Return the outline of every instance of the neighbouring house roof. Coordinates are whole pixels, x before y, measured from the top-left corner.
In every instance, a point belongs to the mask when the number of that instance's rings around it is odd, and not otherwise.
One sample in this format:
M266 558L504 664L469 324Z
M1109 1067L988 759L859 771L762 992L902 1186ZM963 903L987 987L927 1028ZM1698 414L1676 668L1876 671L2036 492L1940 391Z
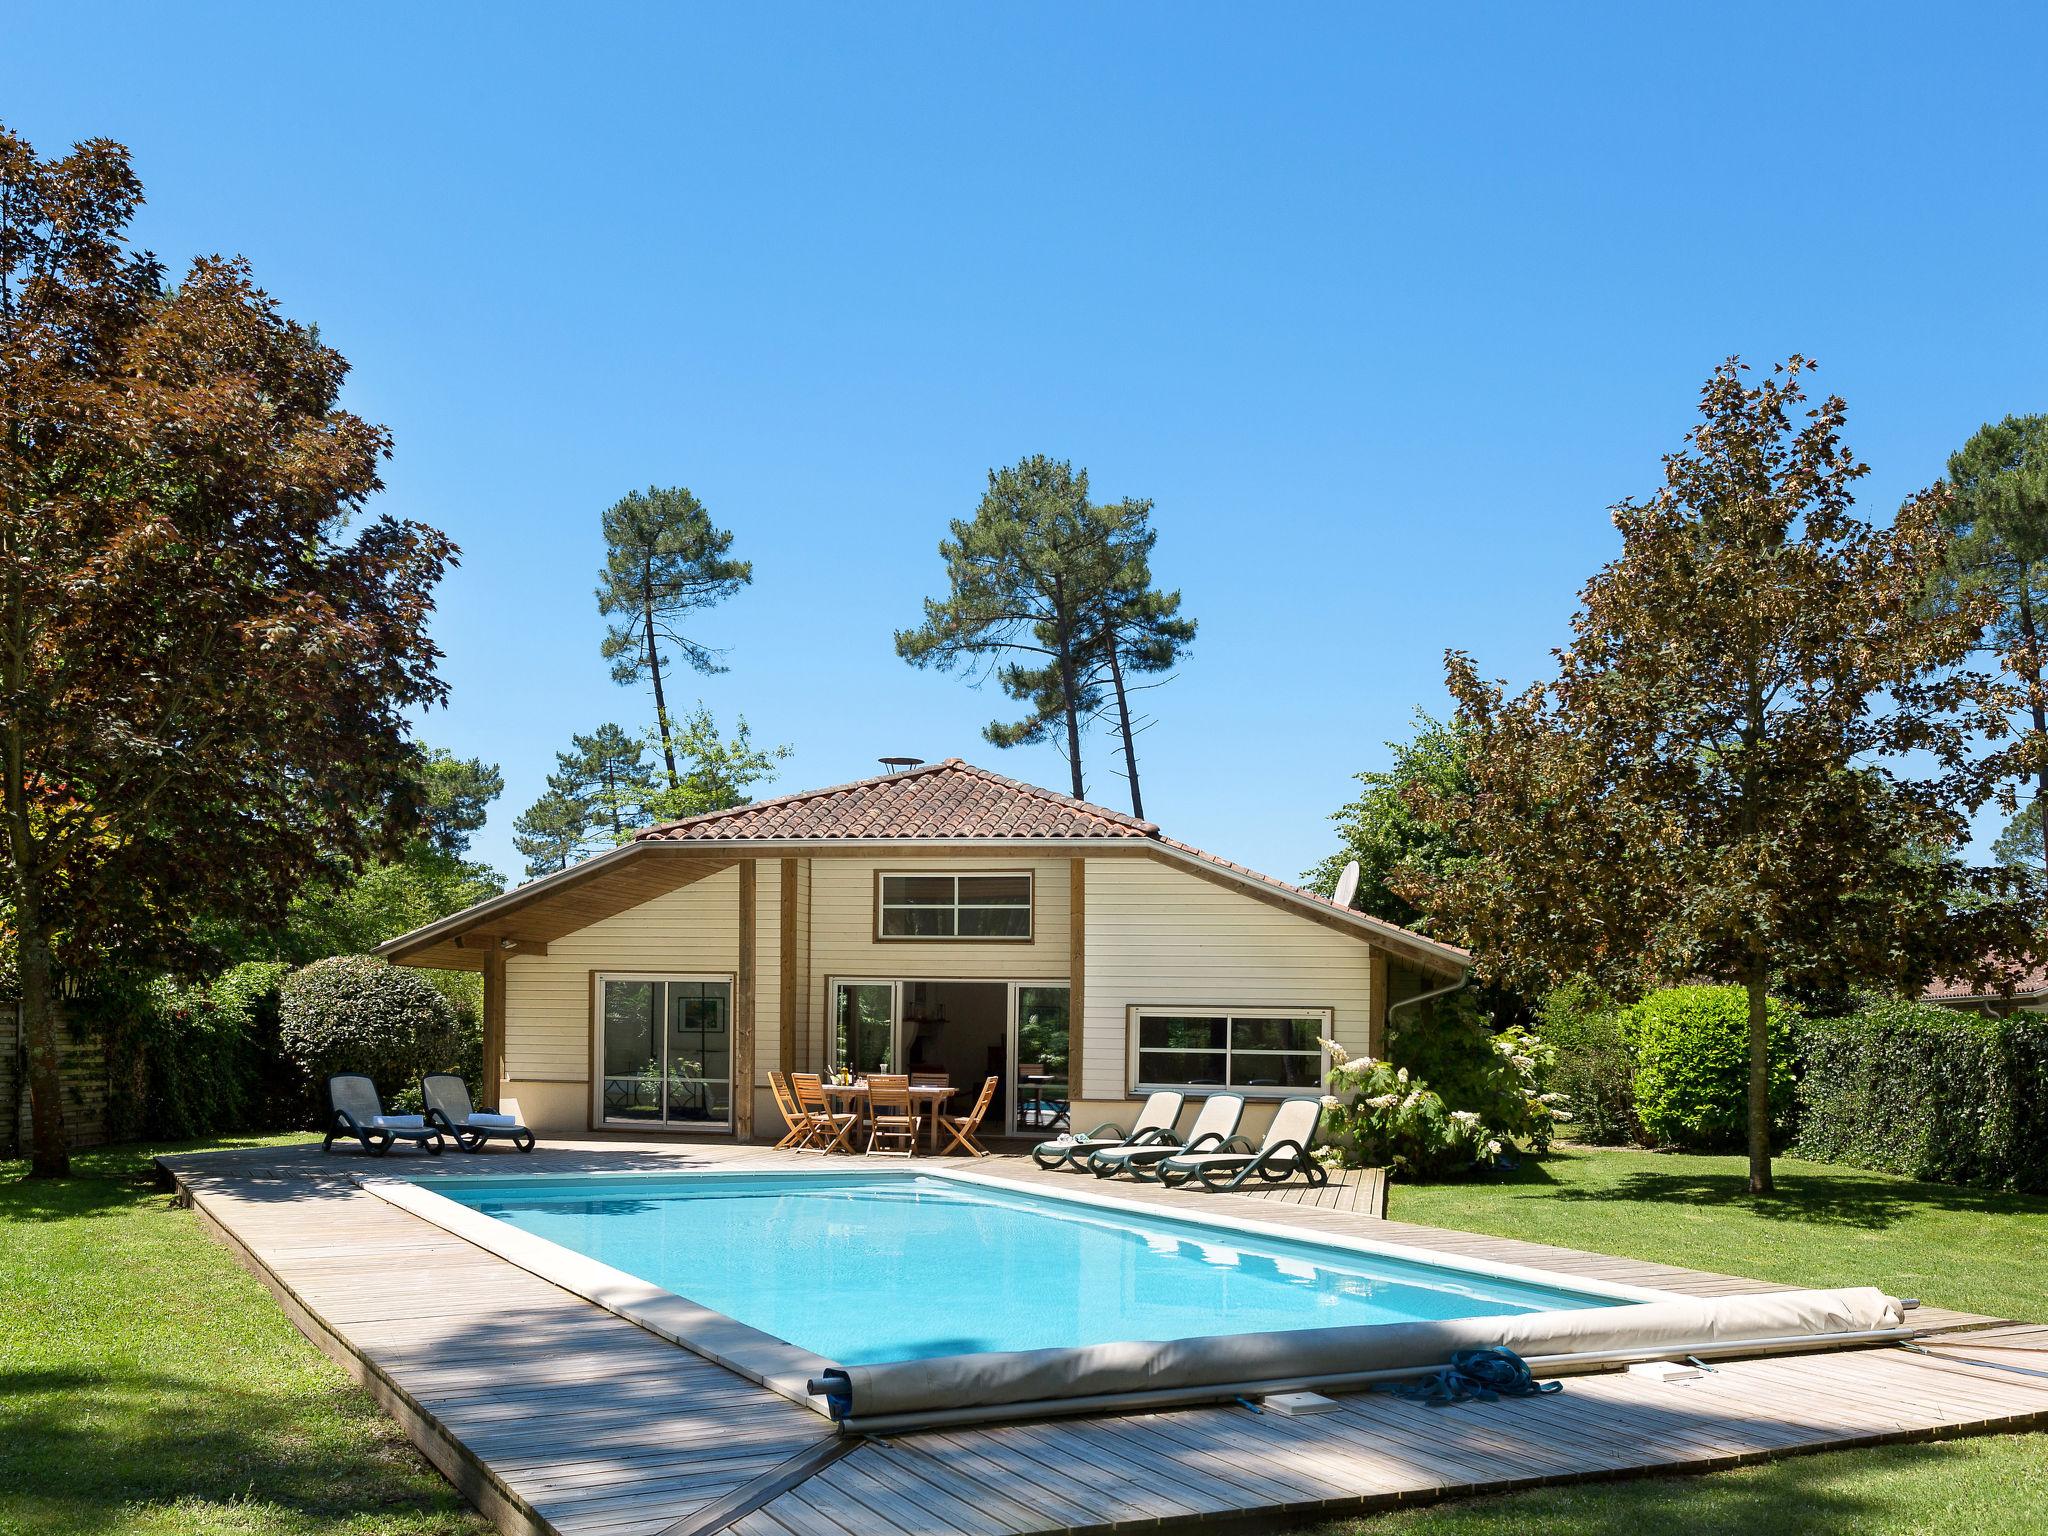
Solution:
M1940 979L1930 985L1922 995L1925 1001L1948 1004L1965 1003L2001 1004L2039 998L2048 994L2048 965L2037 964L2016 978L2011 996L1996 988L1987 989L1968 978Z
M763 801L643 829L625 844L380 945L377 953L418 963L481 965L480 951L463 954L464 942L545 942L749 857L821 846L985 845L1069 851L1078 843L1152 855L1374 942L1433 972L1460 974L1469 962L1468 952L1333 902L1328 897L1166 837L1155 824L949 758L930 765Z

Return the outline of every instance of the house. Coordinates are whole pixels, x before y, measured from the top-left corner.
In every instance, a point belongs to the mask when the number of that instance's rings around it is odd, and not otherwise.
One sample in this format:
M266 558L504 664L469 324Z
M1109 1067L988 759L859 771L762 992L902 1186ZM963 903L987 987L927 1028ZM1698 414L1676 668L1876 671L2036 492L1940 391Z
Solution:
M397 963L483 972L486 1079L539 1130L767 1134L781 1130L767 1083L770 1070L946 1070L957 1085L1001 1080L990 1130L1015 1135L1124 1117L1148 1088L1231 1085L1249 1096L1248 1129L1262 1129L1270 1101L1320 1087L1330 1038L1354 1053L1383 1051L1388 1008L1463 981L1466 953L1173 840L1150 823L951 760L645 829L621 846L381 945Z
M1939 1006L1996 1017L2022 1012L2037 1013L2048 1012L2048 966L2032 965L2015 978L2012 993L1983 988L1968 978L1936 980L1922 995L1922 1000Z

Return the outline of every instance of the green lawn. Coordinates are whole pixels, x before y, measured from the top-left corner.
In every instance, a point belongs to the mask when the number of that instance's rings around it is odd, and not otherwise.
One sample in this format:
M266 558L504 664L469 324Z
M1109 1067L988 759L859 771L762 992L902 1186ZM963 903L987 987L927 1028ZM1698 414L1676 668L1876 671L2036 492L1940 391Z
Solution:
M1869 1285L1945 1307L2029 1321L2048 1321L2048 1198L1996 1194L1787 1159L1776 1161L1776 1195L1754 1199L1745 1192L1745 1163L1739 1158L1564 1146L1497 1182L1394 1186L1387 1213L1396 1219L1548 1243L1803 1286Z
M319 1533L405 1536L490 1530L412 1450L396 1426L291 1327L265 1290L147 1179L148 1149L124 1148L77 1157L80 1177L60 1184L26 1181L23 1164L0 1162L0 1536L72 1536L76 1533L193 1536Z
M80 1177L63 1186L28 1182L20 1164L0 1163L0 1536L280 1536L319 1532L407 1536L487 1530L408 1448L395 1426L290 1327L263 1290L146 1178L150 1150L127 1148L80 1157ZM1499 1184L1395 1186L1391 1215L1804 1284L1877 1283L1947 1305L2028 1318L2048 1318L2048 1279L2037 1256L2048 1252L2048 1202L1978 1194L1787 1162L1780 1197L1755 1203L1742 1194L1738 1160L1566 1149ZM1697 1478L1639 1480L1478 1500L1321 1527L1316 1536L1607 1536L1667 1529L1736 1536L1853 1528L1862 1536L1948 1531L2033 1532L2048 1525L2048 1435L2035 1434L1822 1455Z

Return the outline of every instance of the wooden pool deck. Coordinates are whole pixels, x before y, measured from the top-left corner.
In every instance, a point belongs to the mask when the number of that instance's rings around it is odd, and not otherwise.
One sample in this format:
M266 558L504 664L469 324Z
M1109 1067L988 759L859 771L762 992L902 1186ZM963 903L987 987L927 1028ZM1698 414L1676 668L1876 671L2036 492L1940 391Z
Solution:
M375 1396L437 1467L507 1533L589 1536L899 1536L899 1532L1016 1536L1289 1516L1304 1519L1542 1483L1710 1468L1841 1446L2048 1424L2048 1353L2048 1328L1923 1308L1927 1355L1890 1347L1727 1362L1697 1381L1663 1386L1618 1373L1571 1377L1562 1394L1434 1409L1378 1393L1344 1395L1340 1411L1302 1420L1218 1406L910 1433L885 1439L842 1437L819 1415L355 1187L349 1175L578 1172L730 1166L818 1168L821 1159L741 1146L591 1141L515 1153L322 1157L317 1144L164 1158L165 1168L201 1218L273 1292L295 1324ZM1778 1289L1749 1280L1384 1220L1359 1209L1123 1186L1119 1196L1220 1212L1701 1296ZM1078 1182L1005 1155L975 1169L1028 1186Z

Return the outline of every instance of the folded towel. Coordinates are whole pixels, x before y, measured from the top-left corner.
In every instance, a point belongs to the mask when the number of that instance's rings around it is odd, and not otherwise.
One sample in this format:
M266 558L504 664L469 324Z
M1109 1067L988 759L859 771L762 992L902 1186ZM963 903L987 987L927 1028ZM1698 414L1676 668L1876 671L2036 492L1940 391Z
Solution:
M467 1124L490 1127L515 1128L519 1127L519 1120L514 1116L499 1113L471 1112Z
M424 1117L416 1115L381 1115L373 1118L372 1125L377 1128L394 1129L423 1129L425 1126Z

